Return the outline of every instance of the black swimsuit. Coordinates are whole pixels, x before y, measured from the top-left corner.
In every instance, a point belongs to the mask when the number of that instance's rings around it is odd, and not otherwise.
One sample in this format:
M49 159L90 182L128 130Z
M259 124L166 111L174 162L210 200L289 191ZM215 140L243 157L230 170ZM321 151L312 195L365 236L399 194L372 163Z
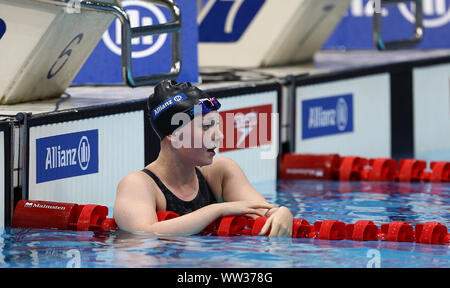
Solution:
M199 185L199 189L197 195L193 200L189 201L185 201L180 199L169 190L156 175L147 169L145 168L141 170L151 177L162 191L166 199L166 211L171 211L181 215L194 211L200 208L217 202L206 180L198 169L196 167L195 169L197 176Z

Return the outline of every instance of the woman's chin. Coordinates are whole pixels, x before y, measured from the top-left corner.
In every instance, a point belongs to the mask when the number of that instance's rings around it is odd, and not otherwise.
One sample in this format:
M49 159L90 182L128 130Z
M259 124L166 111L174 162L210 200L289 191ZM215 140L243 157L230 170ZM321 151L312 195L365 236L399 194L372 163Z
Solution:
M206 166L212 164L214 157L215 153L214 155L208 152L208 153L205 157L201 157L201 159L198 159L198 164L195 166Z

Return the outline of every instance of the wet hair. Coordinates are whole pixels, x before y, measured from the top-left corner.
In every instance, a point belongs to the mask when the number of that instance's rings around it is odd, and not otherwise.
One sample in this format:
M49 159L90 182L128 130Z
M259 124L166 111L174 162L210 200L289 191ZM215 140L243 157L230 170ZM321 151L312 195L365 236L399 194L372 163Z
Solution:
M178 83L173 80L164 80L155 86L154 93L150 95L147 102L148 116L153 129L161 140L166 136L172 134L177 129L186 124L180 121L182 123L172 124L171 121L173 116L178 113L186 113L192 121L194 115L187 113L190 111L198 104L200 103L200 99L207 98L211 98L208 94L188 82L182 82Z

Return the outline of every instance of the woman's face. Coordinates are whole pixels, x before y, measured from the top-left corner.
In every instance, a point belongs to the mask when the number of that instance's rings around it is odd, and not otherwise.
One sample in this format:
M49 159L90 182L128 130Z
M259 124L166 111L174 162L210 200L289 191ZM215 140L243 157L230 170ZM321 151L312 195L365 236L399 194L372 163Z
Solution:
M214 156L216 155L215 149L219 147L219 143L224 137L220 129L220 116L218 112L214 111L207 114L195 116L193 120L189 124L184 126L174 133L177 143L179 156L197 166L202 166L211 164Z

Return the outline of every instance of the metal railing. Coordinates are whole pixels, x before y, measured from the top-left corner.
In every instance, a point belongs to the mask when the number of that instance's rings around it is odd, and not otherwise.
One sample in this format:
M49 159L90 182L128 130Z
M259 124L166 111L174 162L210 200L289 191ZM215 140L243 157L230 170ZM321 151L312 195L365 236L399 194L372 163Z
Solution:
M378 50L388 50L405 49L413 47L417 45L422 41L424 32L423 19L422 0L374 0L376 8L374 12L373 19L373 39L376 46ZM405 39L387 42L383 41L383 25L382 12L381 10L383 6L392 5L403 3L407 2L414 3L415 5L415 12L414 35L410 38Z

